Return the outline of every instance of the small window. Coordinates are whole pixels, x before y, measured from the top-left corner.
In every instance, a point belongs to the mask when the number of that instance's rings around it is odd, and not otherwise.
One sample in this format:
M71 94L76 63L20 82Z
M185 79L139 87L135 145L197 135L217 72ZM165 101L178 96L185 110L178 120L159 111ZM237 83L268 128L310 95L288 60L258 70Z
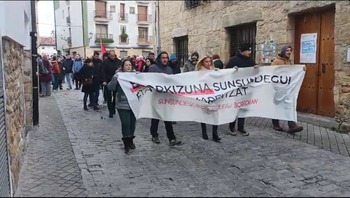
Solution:
M129 13L131 14L135 14L135 7L129 7Z
M111 13L115 13L115 5L110 5L110 11Z

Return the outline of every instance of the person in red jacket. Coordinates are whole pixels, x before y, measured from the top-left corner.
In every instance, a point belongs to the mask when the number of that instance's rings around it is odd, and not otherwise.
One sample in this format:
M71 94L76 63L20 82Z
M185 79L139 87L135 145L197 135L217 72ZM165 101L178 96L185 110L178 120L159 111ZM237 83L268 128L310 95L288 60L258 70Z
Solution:
M53 90L55 93L58 89L58 84L60 73L60 67L58 63L57 58L55 55L52 59L51 63L52 65L52 69L53 79L54 77L53 82Z

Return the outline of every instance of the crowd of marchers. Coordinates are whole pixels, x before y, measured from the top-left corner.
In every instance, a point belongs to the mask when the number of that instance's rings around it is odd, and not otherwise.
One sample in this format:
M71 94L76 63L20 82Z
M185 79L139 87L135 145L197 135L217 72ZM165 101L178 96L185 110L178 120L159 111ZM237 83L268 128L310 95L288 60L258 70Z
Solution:
M83 109L87 111L91 106L95 110L99 110L99 96L102 89L104 101L108 105L109 118L113 118L117 110L121 123L122 133L125 152L128 153L132 149L136 148L133 139L135 138L136 118L130 107L126 96L118 82L118 74L121 72L138 72L161 73L171 75L183 72L204 71L210 72L221 69L235 68L239 73L239 68L255 67L257 70L260 66L255 63L251 56L251 46L248 44L242 44L235 56L231 58L226 65L221 60L218 54L200 56L197 52L191 53L189 60L185 61L184 65L180 65L180 61L176 58L175 54L169 54L163 51L156 56L153 52L149 53L148 57L136 56L119 59L113 50L103 54L102 56L96 51L91 58L82 60L78 54L73 60L68 53L65 57L53 57L51 61L44 55L38 58L39 77L41 87L40 92L42 97L51 95L51 85L53 88L54 92L62 88L62 83L67 83L69 91L72 88L72 84L75 83L75 89L84 91L83 102ZM245 131L245 118L238 118L233 122L229 123L229 135L235 136L238 134L245 136L249 136L249 132ZM272 65L293 65L290 59L292 52L292 47L288 46L284 46L281 51L272 63ZM175 135L173 125L177 122L164 121L166 131L170 146L182 145L182 142L177 139ZM152 142L156 144L160 143L158 132L158 125L161 120L151 119L150 132ZM288 121L288 133L295 133L303 131L303 127L292 121ZM212 140L219 143L221 139L218 133L218 125L212 125ZM200 123L203 139L208 140L207 127L206 123ZM273 119L272 122L274 130L281 131L285 130L279 125L279 120Z

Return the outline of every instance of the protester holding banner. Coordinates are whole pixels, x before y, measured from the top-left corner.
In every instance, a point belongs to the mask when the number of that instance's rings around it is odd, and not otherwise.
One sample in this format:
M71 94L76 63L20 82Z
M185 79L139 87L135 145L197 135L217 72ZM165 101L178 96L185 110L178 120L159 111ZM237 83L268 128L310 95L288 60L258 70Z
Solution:
M207 56L205 56L197 63L196 67L196 71L203 71L214 70L218 70L218 69L214 67L212 63L213 61L211 57ZM218 125L212 125L212 133L213 141L217 142L219 143L221 139L218 135ZM208 140L207 130L206 129L206 125L205 123L201 123L202 134L202 138L206 140Z
M292 53L292 47L290 46L284 46L282 49L280 54L278 54L277 58L273 61L271 65L292 65L292 63L290 59L290 57ZM301 132L303 129L303 127L298 125L293 121L288 121L288 126L289 128L288 133L294 133ZM279 124L279 120L275 119L272 119L273 127L274 130L279 131L283 131L283 129ZM304 69L305 71L305 66Z
M251 53L251 48L250 44L246 43L245 43L240 46L240 48L238 54L230 59L226 67L227 69L230 68L236 68L238 71L238 68L243 68L252 67L256 66L255 61L250 57ZM247 136L250 134L249 133L245 131L244 126L245 122L245 118L238 118L238 127L237 131L243 135L243 136ZM229 127L230 131L229 134L234 136L238 134L235 130L235 125L236 121L229 123Z
M121 121L122 129L122 133L125 153L128 154L130 150L131 149L135 149L136 147L133 141L134 137L135 138L134 134L136 126L136 118L133 112L130 107L126 96L123 90L117 80L119 71L120 72L135 72L131 63L129 60L123 60L121 68L118 69L116 74L114 75L112 79L108 84L108 89L112 91L116 91L117 95L116 94L117 100L116 107Z
M172 70L169 66L169 58L168 53L163 51L164 52L160 52L156 59L156 63L150 67L148 72L151 73L156 73L173 74ZM168 136L170 146L181 145L181 141L177 141L173 129L172 122L166 121L164 121L165 126L167 133L167 138ZM159 120L157 119L153 119L152 118L150 131L152 136L152 142L153 142L159 145L160 141L158 137L158 130Z

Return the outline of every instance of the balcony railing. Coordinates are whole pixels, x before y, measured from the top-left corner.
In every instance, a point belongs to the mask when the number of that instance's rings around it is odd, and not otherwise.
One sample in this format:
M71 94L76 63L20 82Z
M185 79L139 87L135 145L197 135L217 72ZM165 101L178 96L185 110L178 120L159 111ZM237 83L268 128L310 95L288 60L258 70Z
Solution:
M113 19L112 14L112 13L106 10L96 10L94 11L95 13L95 17L94 15L95 21L108 21Z
M102 42L104 44L109 44L114 43L113 36L113 34L100 33L96 33L95 36L95 43L99 43Z
M119 22L128 22L128 13L120 13L118 14Z
M152 36L138 36L137 44L140 45L151 45L152 43Z
M137 14L137 23L140 24L150 24L152 21L152 15L144 14Z
M130 38L126 37L119 36L119 44L124 45L128 45L129 43L129 39Z

